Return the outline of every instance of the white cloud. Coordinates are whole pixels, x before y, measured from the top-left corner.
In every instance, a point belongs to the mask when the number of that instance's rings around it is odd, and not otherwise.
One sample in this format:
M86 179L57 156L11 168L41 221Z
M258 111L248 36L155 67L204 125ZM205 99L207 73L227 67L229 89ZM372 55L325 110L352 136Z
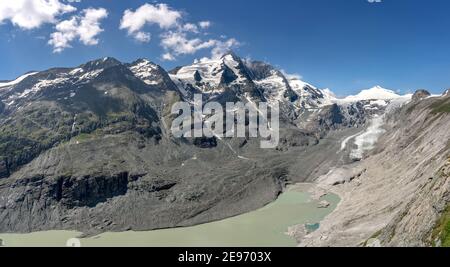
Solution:
M104 30L100 26L100 21L108 16L107 10L103 8L93 9L94 8L89 8L82 11L83 16L74 16L70 19L61 22L56 25L56 32L52 33L48 43L53 46L54 52L58 53L63 51L65 49L71 47L71 42L78 38L84 45L97 45L99 41L96 37Z
M148 3L143 5L134 11L129 9L125 11L123 16L121 20L120 29L128 30L128 34L134 37L141 42L142 38L139 40L139 36L144 36L149 34L141 30L147 24L156 24L162 29L169 29L175 27L179 25L179 21L182 17L182 13L178 11L171 9L168 5L164 4L159 4L153 5ZM149 38L145 39L143 40L149 41Z
M195 24L191 23L187 23L183 25L182 30L189 32L198 33L198 26Z
M170 53L165 53L162 55L162 59L168 61L173 61L177 59Z
M287 79L292 80L301 80L304 78L299 74L295 73L291 74L287 73L286 71L282 69L281 71L282 73Z
M195 38L189 39L186 33L181 31L171 32L166 33L161 36L161 46L168 52L161 57L165 60L172 61L176 59L175 57L181 55L193 54L203 49L207 49L211 48L211 58L215 59L220 57L227 52L232 49L241 45L236 39L232 38L225 41L213 39L210 39L206 41L199 38Z
M170 32L166 33L161 36L161 45L166 51L170 51L172 55L176 55L193 54L199 50L213 47L217 41L213 40L204 41L198 38L189 39L185 33L180 31Z
M241 45L240 42L233 38L231 38L225 41L221 41L217 40L215 41L215 45L211 52L212 59L213 58L219 58L227 52L232 49L240 46Z
M235 47L239 46L239 42L235 39L222 40L212 39L204 39L206 34L205 30L211 27L212 23L206 20L193 23L185 20L183 12L173 9L166 4L151 4L147 3L134 10L129 9L124 12L120 25L120 29L124 30L137 41L142 42L150 42L152 35L143 28L147 25L157 25L163 32L159 34L160 40L160 44L164 51L161 57L163 60L172 61L181 55L191 55L203 49L211 49L212 57L217 57Z
M64 4L57 0L0 0L0 23L9 20L14 25L24 29L30 29L39 28L42 24L49 23L57 23L57 17L63 14L76 11L76 8L70 5Z
M50 40L47 42L54 47L54 52L61 52L66 48L72 47L70 46L70 42L74 40L76 38L77 34L77 28L78 24L77 20L74 16L72 19L64 21L60 23L56 26L57 32L52 33Z
M200 28L205 29L209 28L211 26L211 22L209 21L203 21L199 22L199 24Z
M150 42L151 38L151 34L146 32L137 32L134 37L137 41L145 43Z

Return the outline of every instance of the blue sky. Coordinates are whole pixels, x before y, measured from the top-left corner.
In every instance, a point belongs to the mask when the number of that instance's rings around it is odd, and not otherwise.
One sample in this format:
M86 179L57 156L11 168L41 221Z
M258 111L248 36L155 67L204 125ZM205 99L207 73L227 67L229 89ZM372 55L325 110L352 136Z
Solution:
M406 93L423 87L435 93L440 93L450 86L450 0L384 0L380 3L371 3L367 0L226 0L169 0L161 2L138 0L122 1L100 0L40 0L57 2L65 6L50 15L38 13L37 21L21 21L20 10L4 12L0 6L0 80L14 78L30 70L42 70L56 66L67 67L76 66L89 60L109 56L128 62L144 57L156 62L169 70L175 66L189 64L196 58L210 57L213 49L232 47L240 56L269 62L289 73L301 75L304 80L322 88L329 88L340 96L354 93L362 89L378 85ZM135 25L145 12L138 14L137 9L145 4L160 8L162 3L168 8L168 15L151 19L144 16L144 25ZM76 31L82 27L88 7L92 11L99 11L102 7L106 13L91 13L96 20L98 28L88 28L96 33L86 37L86 31ZM55 44L48 44L52 33L60 31L66 43L59 42L60 51L56 51ZM132 12L128 24L121 28L121 21L127 8ZM181 36L186 45L185 49L180 49L175 42ZM182 30L186 24L194 25L198 29ZM199 23L208 21L209 25L201 28ZM31 0L18 0L18 4ZM65 21L73 24L61 24Z

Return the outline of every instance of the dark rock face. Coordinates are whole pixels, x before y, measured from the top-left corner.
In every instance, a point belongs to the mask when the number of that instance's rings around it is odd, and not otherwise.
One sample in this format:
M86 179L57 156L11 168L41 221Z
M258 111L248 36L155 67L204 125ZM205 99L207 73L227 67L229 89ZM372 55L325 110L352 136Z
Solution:
M335 104L331 106L328 118L325 118L329 120L329 124L332 125L336 124L340 124L342 123L344 118L340 111L339 105Z
M296 93L291 90L287 90L284 95L285 98L289 99L290 102L294 102L298 100L299 98L299 97Z
M201 137L203 138L195 138L194 141L194 145L200 148L213 148L217 146L217 140L215 137L211 138Z
M182 67L183 66L180 66L176 67L173 69L167 72L170 74L177 74L178 72Z
M152 192L150 193L157 192L165 191L169 190L174 187L177 183L173 181L158 180L156 181L142 181L133 183L128 185L130 189L138 191L147 192Z
M194 78L196 82L201 82L202 80L202 78L199 72L197 70L194 75Z
M343 108L347 109L345 111L349 116L347 117L351 120L349 120L346 125L349 126L353 126L356 124L364 124L366 121L367 116L367 112L364 108L365 103L363 102L358 102L356 103Z
M107 177L103 176L92 177L88 176L80 179L74 179L70 177L61 177L59 178L51 191L55 200L61 203L68 208L81 207L94 207L100 203L104 202L111 198L126 194L128 189L128 184L129 180L128 173L120 173L116 175Z
M308 86L305 86L304 90L310 93L311 93L312 97L312 99L322 99L323 97L323 96L322 92L321 92L316 89L312 88L313 87L306 85Z
M250 78L254 80L260 80L269 77L274 69L272 66L264 62L258 61L254 61L252 62L245 62L245 66L247 67L249 74Z
M0 179L3 178L8 177L10 174L8 165L8 161L6 157L2 158L0 158Z
M322 134L320 135L325 135L328 131L341 125L345 125L347 123L341 109L337 104L330 105L332 106L327 107L323 110L322 110L317 119L316 124L317 122L316 129L318 129Z
M422 90L417 90L414 94L412 98L412 101L415 102L419 101L428 97L432 95L426 90L420 89Z
M221 84L226 84L226 85L231 83L237 79L238 78L234 72L229 68L228 67L224 67L224 70L221 79Z
M107 69L113 67L122 65L122 63L116 59L111 57L107 57L107 58L100 59L92 61L89 62L80 66L82 68L86 70L87 71L91 71L99 69Z

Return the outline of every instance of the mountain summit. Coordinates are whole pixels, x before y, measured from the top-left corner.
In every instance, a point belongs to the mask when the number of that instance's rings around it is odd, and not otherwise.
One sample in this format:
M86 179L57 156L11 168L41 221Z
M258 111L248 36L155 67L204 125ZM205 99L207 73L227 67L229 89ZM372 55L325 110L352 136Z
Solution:
M346 101L352 101L371 100L390 100L398 98L402 97L401 96L397 94L392 90L384 88L380 86L376 86L369 89L363 90L359 93L357 95L349 96L343 99Z

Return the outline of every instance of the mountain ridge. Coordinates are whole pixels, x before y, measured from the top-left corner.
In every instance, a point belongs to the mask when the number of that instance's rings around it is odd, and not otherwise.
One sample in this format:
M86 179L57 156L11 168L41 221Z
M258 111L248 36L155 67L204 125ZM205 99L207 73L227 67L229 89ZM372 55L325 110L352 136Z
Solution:
M374 99L391 99L395 97L401 97L392 90L386 89L378 85L377 85L369 89L363 89L356 95L350 95L339 98L333 97L334 93L328 89L320 89L295 77L287 78L285 74L268 63L260 61L255 61L253 62L245 60L245 62L238 57L234 52L229 52L220 57L221 60L230 55L233 59L237 59L237 63L248 64L250 65L254 63L264 65L268 67L282 77L283 79L297 81L302 85L298 87L301 87L307 86L319 90L322 94L326 90L326 94L330 100L349 100L347 101L372 100L366 98L368 97L360 95L366 91L375 93L373 98ZM173 75L181 69L187 66L182 66L178 67L173 70L167 71L165 69L146 58L141 58L137 59L131 63L124 63L112 57L105 57L103 58L94 59L83 64L81 64L76 67L54 68L57 69L72 69L70 70L86 69L86 72L93 71L103 68L108 68L112 66L121 65L132 67L136 64L144 62L148 63L156 68L163 70L168 74ZM6 88L19 83L30 76L32 76L42 72L50 71L51 69L44 71L31 71L24 74L11 81L4 81L0 84L0 88ZM203 61L197 61L192 65L200 64L217 63L218 60L208 59L209 60L203 59ZM215 85L221 84L216 80L214 84ZM384 89L377 91L373 89ZM386 93L391 94L386 97ZM191 78L195 79L193 74ZM380 93L378 96L375 94ZM257 76L253 77L257 79Z

